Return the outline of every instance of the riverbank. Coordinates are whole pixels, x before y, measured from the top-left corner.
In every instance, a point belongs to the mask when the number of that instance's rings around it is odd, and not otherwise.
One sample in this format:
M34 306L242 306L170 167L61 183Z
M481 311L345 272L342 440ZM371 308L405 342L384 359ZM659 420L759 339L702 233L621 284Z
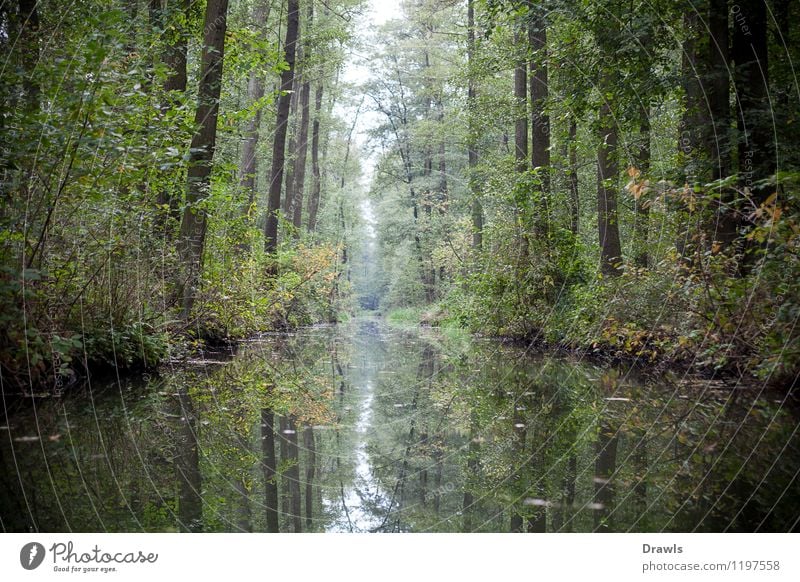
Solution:
M744 384L763 385L788 393L796 393L800 383L797 375L785 374L766 375L755 366L742 366L742 361L752 361L742 356L725 360L704 358L693 341L663 326L649 331L611 318L579 328L567 329L554 315L543 327L524 334L502 334L490 329L482 330L464 323L442 304L423 307L408 307L391 310L384 317L390 325L408 329L417 326L426 326L469 333L492 338L508 344L534 349L538 352L557 353L585 358L600 365L630 367L645 375L658 378L667 375L675 377L686 376L708 380L720 380L732 385Z

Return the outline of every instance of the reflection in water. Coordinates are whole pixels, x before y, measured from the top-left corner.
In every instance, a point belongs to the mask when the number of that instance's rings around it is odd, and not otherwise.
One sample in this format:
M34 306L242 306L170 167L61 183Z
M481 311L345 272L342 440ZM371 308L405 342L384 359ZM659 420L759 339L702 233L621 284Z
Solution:
M519 349L490 341L427 330L396 330L371 319L359 319L346 326L313 328L289 335L270 335L242 344L232 358L162 373L160 378L86 387L66 398L17 403L0 425L0 526L5 531L343 531L347 532L464 531L789 531L796 528L800 507L800 486L795 478L800 459L797 418L779 397L705 381L686 386L644 383L613 369L604 370L573 360L530 356Z
M178 389L177 402L179 406L179 429L176 433L175 446L175 464L179 489L178 511L179 523L182 531L197 532L203 530L203 508L201 478L199 463L197 424L194 407L191 397L187 393L186 388L182 386Z

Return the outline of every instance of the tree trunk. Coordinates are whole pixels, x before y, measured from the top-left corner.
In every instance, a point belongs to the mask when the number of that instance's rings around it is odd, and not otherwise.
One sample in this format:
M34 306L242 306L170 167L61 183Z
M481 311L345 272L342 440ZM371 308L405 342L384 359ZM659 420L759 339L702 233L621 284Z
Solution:
M302 216L308 144L308 137L310 108L309 104L311 87L310 82L306 79L303 84L301 89L300 106L300 112L301 118L299 132L299 140L297 146L297 155L295 160L294 173L292 216L293 225L298 233L302 225Z
M732 6L733 20L733 57L735 64L735 83L738 102L738 126L740 134L739 149L739 164L740 186L751 190L755 207L764 201L775 188L756 186L756 182L767 178L775 173L775 149L770 108L771 104L769 92L769 69L767 45L767 21L766 2L762 0L741 0Z
M240 174L240 186L247 200L243 206L243 213L247 215L255 200L257 188L257 149L259 138L259 129L261 122L261 106L256 106L255 115L247 122L244 132L244 139L242 147ZM256 104L265 96L263 71L257 67L250 71L248 82L248 99L250 104ZM271 4L266 0L259 0L254 6L252 12L252 25L258 32L262 32L265 27L269 17Z
M302 66L302 49L299 49L297 58L300 63L293 84L292 99L291 97L289 120L290 125L288 139L287 151L289 152L288 169L286 173L284 195L281 206L282 215L285 220L291 220L293 212L295 178L298 143L297 135L299 123L298 107L300 100L303 73Z
M616 183L618 179L617 142L617 127L608 102L604 101L600 108L599 115L599 125L600 131L598 137L600 144L598 149L597 196L598 230L601 255L601 273L605 276L618 276L621 272L621 247L618 223ZM601 94L606 94L602 87L607 86L611 80L608 72L604 72L601 82Z
M577 123L574 115L571 114L569 128L569 142L568 147L569 163L568 176L570 203L571 229L573 235L578 236L580 231L580 205L578 176L577 157Z
M272 163L266 224L265 229L265 252L270 255L275 255L277 251L278 221L277 213L280 207L284 168L287 125L291 98L290 92L293 86L295 65L295 55L299 24L299 0L288 0L287 10L288 14L286 37L284 48L285 52L284 58L288 66L281 72L281 88L282 94L278 102L276 127L273 145ZM270 269L273 276L277 271L277 264L273 263Z
M702 158L704 137L704 132L708 125L705 102L704 91L701 79L702 75L702 61L700 57L700 20L699 15L696 11L690 10L684 15L684 27L686 31L686 38L683 43L682 52L682 70L681 74L684 92L684 110L681 122L681 132L679 140L679 150L684 159L685 173L685 179L691 184L704 179L705 162Z
M476 108L477 94L475 76L475 31L474 0L467 0L467 16L468 22L467 33L468 85L468 106L469 122L467 146L468 150L469 186L472 202L471 209L472 227L473 231L472 244L474 250L480 252L483 245L483 210L480 198L480 189L475 174L478 162L478 129L476 125L476 119L477 113Z
M514 94L516 111L515 116L515 156L517 173L527 172L528 146L527 79L527 66L524 55L520 55L514 71ZM524 36L518 31L515 35L515 45L518 52L522 53L526 51Z
M314 120L312 126L312 169L313 183L311 195L308 204L308 231L312 233L316 231L316 225L321 193L321 175L319 157L321 112L323 96L324 86L322 81L320 81L315 92L315 107Z
M195 122L197 128L191 143L187 185L186 205L182 219L178 244L178 250L183 272L179 285L182 297L182 317L187 322L199 287L206 230L206 212L201 203L209 194L213 156L215 150L219 102L222 80L225 35L226 31L228 0L208 0L205 17L205 31L198 99Z
M298 236L302 225L302 218L308 145L308 133L310 121L310 98L311 86L307 71L304 75L304 81L301 88L300 105L300 120L299 141L297 145L297 152L294 169L293 191L293 202L292 222ZM311 36L314 14L314 3L309 1L307 17L307 36ZM310 43L306 48L305 52L310 54L311 48Z
M711 172L711 180L718 180L728 176L731 172L731 127L730 88L729 14L728 0L709 0L708 24L710 37L708 47L708 87L710 115L712 124L708 135ZM709 234L712 241L720 241L727 246L733 242L737 233L737 221L733 206L735 201L730 188L717 191L718 207L716 215L716 223Z
M531 140L531 168L536 171L541 184L538 189L539 203L535 210L534 233L538 238L547 237L550 220L549 196L550 192L550 121L545 109L548 92L547 36L546 23L540 7L530 0L529 5L532 15L528 30L529 43L533 52L530 64Z
M162 116L179 101L173 93L185 94L187 87L187 65L188 37L184 21L189 15L190 0L172 0L162 5L161 9L156 9L155 19L162 30L171 29L175 39L162 51L161 60L166 66L169 72L163 86L165 95L160 105ZM156 196L156 204L162 210L157 223L160 230L171 236L171 229L166 229L167 217L177 222L180 218L179 205L179 197L173 196L169 188L161 188Z
M649 261L648 250L649 240L649 209L645 201L640 197L634 200L635 210L635 218L633 240L634 263L638 267L647 268ZM639 172L641 181L649 176L651 154L650 145L650 127L649 108L647 103L642 102L639 108L639 142L637 146L635 165Z

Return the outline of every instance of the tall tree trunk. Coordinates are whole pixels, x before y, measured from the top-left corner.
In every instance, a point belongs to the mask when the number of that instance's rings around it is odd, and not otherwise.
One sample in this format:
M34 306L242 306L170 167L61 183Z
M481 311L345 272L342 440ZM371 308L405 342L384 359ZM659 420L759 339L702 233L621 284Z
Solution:
M527 96L528 92L527 71L528 66L526 56L528 48L527 35L518 29L515 33L515 46L518 53L514 74L515 135L514 146L516 164L515 168L517 173L522 174L528 170L528 117ZM527 260L529 249L529 234L526 229L527 216L521 215L518 201L514 209L514 217L519 239L519 252L517 268L521 267L523 261ZM521 278L522 274L516 275Z
M247 122L244 132L244 138L242 149L240 172L240 187L246 196L246 201L243 207L244 215L248 214L255 200L257 185L257 150L261 120L261 107L257 105L254 116ZM254 67L250 73L248 81L248 102L256 105L265 95L263 72L260 67ZM267 0L258 0L252 10L251 23L258 33L263 33L269 18L271 3Z
M323 97L324 85L321 80L317 86L315 93L315 105L314 120L312 126L312 171L313 181L312 190L308 204L308 231L312 233L316 231L317 216L319 207L321 192L321 175L319 155L321 114Z
M532 13L528 29L528 36L532 54L530 65L531 139L531 168L537 170L541 186L538 190L540 201L535 211L534 226L534 233L538 238L546 237L549 229L550 217L549 199L550 191L550 120L545 108L549 92L548 77L547 33L545 19L541 11L542 7L529 0L529 7Z
M261 414L262 467L265 486L265 498L266 530L270 533L279 533L279 520L278 507L279 501L277 477L277 462L275 448L274 413L271 409L262 409Z
M276 127L273 145L272 163L266 224L265 229L265 252L270 255L275 255L277 251L278 221L277 213L280 207L281 195L281 189L283 182L287 125L295 70L295 56L299 24L299 0L287 0L287 23L286 38L284 48L284 58L288 66L281 72L281 88L282 94L278 102ZM277 273L277 264L273 263L270 269L272 274Z
M705 133L710 123L706 116L707 110L703 93L704 89L701 80L703 73L703 62L701 50L700 18L697 10L688 10L684 16L685 39L682 48L681 76L683 87L683 109L678 147L683 161L683 174L680 179L691 185L706 179L707 166L703 150ZM675 245L683 265L687 266L692 262L691 257L693 252L691 242L698 230L693 206L689 206L687 218L682 221Z
M178 244L178 250L183 272L179 285L182 297L182 316L185 321L189 319L199 285L206 231L206 212L200 203L209 195L213 156L215 151L218 113L222 79L225 35L226 31L228 0L207 0L204 30L205 31L197 109L195 118L196 130L191 143L188 173L186 204L182 219Z
M731 127L730 88L729 13L728 0L709 0L708 24L710 37L708 47L708 89L711 126L708 136L712 181L721 179L731 174ZM721 241L725 245L731 244L736 237L737 221L733 206L734 202L731 189L727 188L716 192L719 201L715 224L710 235L711 240Z
M528 121L527 94L528 90L527 83L527 66L524 54L527 50L527 44L524 39L527 38L518 30L515 34L515 43L516 49L520 54L514 72L515 126L515 150L516 170L520 173L527 171L528 149Z
M701 58L700 15L694 10L688 10L684 17L685 38L682 49L682 78L684 94L684 110L681 122L681 132L679 140L679 150L684 159L686 181L692 184L704 178L705 161L703 157L704 133L708 123L702 79L703 73L703 62Z
M310 121L310 97L311 87L308 70L303 76L300 100L300 118L299 141L297 145L297 153L294 166L292 223L299 235L302 224L302 218L308 145L308 133ZM314 15L314 4L312 0L308 5L306 32L307 38L313 34L312 30ZM305 52L309 54L312 48L307 39Z
M38 0L19 0L19 10L16 16L18 36L16 40L16 48L15 53L19 56L23 76L22 83L24 94L24 105L27 112L35 112L39 110L41 89L35 73L40 57L40 31L39 4Z
M301 118L299 132L299 140L297 146L297 153L295 161L294 174L292 217L293 226L297 229L298 233L302 225L302 216L308 144L308 137L310 110L310 94L311 88L310 83L306 77L303 83L301 90L300 105L300 112Z
M649 239L649 208L644 199L637 197L634 202L635 218L633 240L634 263L638 267L647 268L649 260L648 251ZM636 167L640 173L639 179L644 180L649 176L651 152L650 147L650 130L649 105L644 102L639 105L639 132L635 163Z
M597 178L597 199L598 231L601 254L600 271L605 276L616 276L620 274L622 256L618 222L616 185L618 178L617 143L617 126L608 102L604 100L599 111L599 138ZM601 94L608 94L603 88L608 87L611 82L610 73L605 71L601 80Z
M577 157L577 123L574 115L570 115L568 152L569 162L568 175L570 206L571 224L571 231L576 237L580 231L580 205L578 176Z
M294 202L294 190L296 167L298 141L297 137L299 122L298 108L300 101L300 97L302 85L303 68L302 65L302 47L299 47L297 56L299 64L298 63L297 74L293 82L293 88L290 108L289 121L290 125L288 137L287 151L289 152L288 169L285 178L285 186L284 195L281 206L282 215L285 220L291 220L293 211L292 207Z
M483 246L483 210L480 198L480 190L477 177L475 174L478 162L478 130L476 120L477 95L475 75L475 31L474 0L467 0L467 16L468 22L467 33L468 85L468 106L469 122L467 147L468 151L469 183L470 194L472 199L471 208L472 227L473 231L472 242L473 249L479 252Z
M764 201L775 188L757 186L757 182L774 175L776 166L774 137L772 131L769 88L769 68L767 44L767 8L765 0L737 0L731 10L733 14L733 57L735 64L735 82L738 105L738 126L740 134L739 149L739 164L740 186L751 190L755 206Z
M183 95L187 88L187 68L188 36L185 21L189 16L190 0L168 0L156 13L156 18L159 25L163 30L169 29L173 38L172 42L164 48L161 57L169 72L163 86L165 94L160 106L162 116L180 100L173 92ZM158 207L165 210L158 221L159 230L165 231L167 215L176 222L180 219L179 204L179 197L174 196L169 188L162 187L156 195L156 203ZM166 231L171 236L171 228Z

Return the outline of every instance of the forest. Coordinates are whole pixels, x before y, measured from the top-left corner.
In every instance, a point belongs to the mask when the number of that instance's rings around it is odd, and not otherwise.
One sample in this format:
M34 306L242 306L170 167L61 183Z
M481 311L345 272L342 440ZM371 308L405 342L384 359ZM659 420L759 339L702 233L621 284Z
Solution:
M412 425L385 448L407 453L371 510L360 501L363 530L543 531L571 521L547 501L551 486L562 496L578 465L603 476L600 487L584 489L595 518L574 516L578 529L608 529L613 494L601 484L616 476L617 434L631 417L589 421L580 381L570 398L555 389L562 378L517 380L525 404L487 461L469 436L496 416L474 385L459 396L457 378L467 377L476 347L448 357L450 346L489 341L529 356L578 358L607 401L637 399L615 395L632 370L646 378L687 378L706 387L687 396L708 407L700 428L727 409L722 401L743 386L776 392L777 403L796 394L800 363L800 90L794 64L800 61L800 5L788 0L450 0L16 0L0 2L0 375L6 427L26 426L27 401L48 402L69 394L85 402L88 379L128 383L161 378L148 397L153 455L178 468L180 530L221 527L301 531L301 483L309 484L308 526L359 529L339 469L318 467L313 452L330 433L315 434L317 425L336 424L369 401L381 377L359 372L366 400L335 401L352 379L358 346L407 373L433 391L396 404L376 392L376 413L349 418L353 426L397 413ZM243 355L202 366L234 366L212 381L245 395L215 425L214 457L200 456L196 431L164 426L176 414L194 427L207 403L209 375L191 369L208 355L244 349ZM628 507L630 528L687 527L717 528L706 517L720 511L694 490L681 505L683 476L670 514ZM241 498L265 486L267 512L255 519L249 503L210 510L198 463L230 463L237 482L215 484ZM504 456L518 453L557 470L552 482L527 477L495 499L487 466L501 472ZM65 528L54 508L19 509L14 484L3 482L0 524L4 528ZM574 422L563 440L583 449L554 456L525 448L557 427L526 417L536 407ZM135 520L117 522L121 528L168 528L161 504L149 505L137 483ZM749 531L762 518L776 530L791 530L797 494L782 515L739 515L727 526ZM460 517L443 525L429 516L392 521L409 497ZM457 437L434 428L436 413L402 416L424 400L462 427ZM348 515L315 517L330 504L310 487L327 477ZM490 357L473 372L501 404L504 377L482 378L493 365ZM247 463L228 454L254 439L267 439ZM245 346L282 336L248 367ZM765 439L778 460L794 431ZM352 450L368 461L382 445L352 441ZM682 446L705 429L686 435L675 410L671 425ZM452 457L460 455L461 478L446 479ZM391 350L409 350L409 342L426 344L406 360ZM323 342L309 330L341 329ZM628 484L654 460L631 466ZM529 396L530 383L543 383L541 401ZM649 435L645 419L627 433ZM166 403L154 400L175 389L179 399ZM37 526L8 517L29 512ZM583 429L602 440L579 444ZM360 332L386 338L358 344ZM474 498L496 500L471 512ZM181 445L184 452L170 457L162 449ZM798 494L795 480L777 481ZM309 346L291 345L309 332Z

